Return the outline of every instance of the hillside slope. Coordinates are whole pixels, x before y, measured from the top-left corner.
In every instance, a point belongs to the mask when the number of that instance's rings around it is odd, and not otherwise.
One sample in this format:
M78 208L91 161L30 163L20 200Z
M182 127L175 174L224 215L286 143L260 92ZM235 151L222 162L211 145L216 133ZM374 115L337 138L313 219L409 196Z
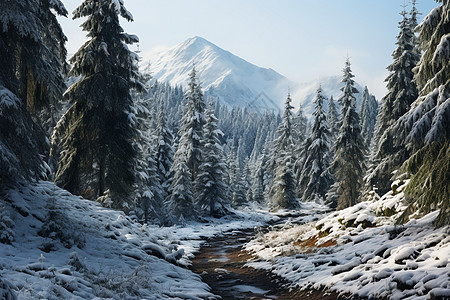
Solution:
M0 299L91 299L95 298L124 299L217 299L210 291L209 286L202 282L200 276L185 268L190 264L189 260L208 236L212 236L224 231L261 225L265 217L253 213L251 221L245 213L236 212L236 218L216 219L208 223L193 223L186 226L161 227L136 223L122 212L102 207L100 204L73 195L49 182L39 182L0 194Z

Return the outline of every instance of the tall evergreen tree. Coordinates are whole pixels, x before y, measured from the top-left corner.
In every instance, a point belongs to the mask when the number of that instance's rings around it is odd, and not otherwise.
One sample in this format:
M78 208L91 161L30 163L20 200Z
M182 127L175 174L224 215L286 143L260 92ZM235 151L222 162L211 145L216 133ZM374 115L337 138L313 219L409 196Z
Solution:
M225 178L225 182L228 187L227 196L227 198L232 199L233 199L234 192L236 187L235 187L237 179L236 180L237 176L238 169L237 171L236 157L235 153L234 148L229 146L230 145L226 145L227 149L228 155L226 155L227 175Z
M304 113L302 106L300 105L298 110L296 114L294 115L292 123L294 145L298 142L304 141L307 134L307 126L308 121Z
M293 171L293 149L294 143L292 137L292 108L290 94L288 94L285 105L282 121L277 131L278 137L274 140L275 165L275 173L270 192L271 194L272 204L275 209L279 208L292 209L300 207L296 195L296 187L295 177Z
M63 64L66 55L65 44L66 39L54 13L65 16L67 12L62 3L58 0L53 1L35 0L26 0L22 1L0 1L0 10L0 71L0 181L5 184L13 184L18 181L37 179L47 174L41 154L47 154L48 148L41 130L34 122L30 115L37 117L39 112L60 98L65 86L62 76Z
M233 184L232 191L232 205L235 207L241 207L247 204L247 198L246 179L246 175L244 172L243 168L239 168L239 159L236 153L234 156L235 160L234 164L232 166L235 168L233 181L232 186Z
M180 138L178 148L175 154L175 157L182 155L186 158L185 162L191 174L191 181L193 184L198 174L198 169L202 161L203 143L203 127L206 123L204 113L205 107L206 105L204 101L200 85L197 81L197 76L195 67L194 66L190 74L190 79L188 85L188 89L185 96L187 102L185 108L181 121L179 134Z
M405 11L400 14L404 17L399 23L400 32L397 37L397 48L392 55L394 61L388 68L390 73L386 80L387 84L388 92L381 102L381 106L377 118L377 130L375 133L375 138L379 144L375 147L376 154L372 155L375 159L371 163L370 173L366 178L366 183L369 189L376 186L382 194L386 192L390 189L390 184L393 171L403 163L409 155L403 143L394 142L394 137L389 129L393 124L409 110L411 103L417 99L418 94L416 84L413 80L414 75L413 70L419 60L419 55L415 52L414 39L414 34L411 29L410 22Z
M0 64L4 73L3 80L3 85L19 97L25 104L30 114L36 117L39 111L60 99L65 86L62 74L64 70L66 55L65 43L67 40L57 19L55 13L61 16L67 16L67 11L61 1L37 0L25 0L23 1L1 1L0 6L0 21L2 25L0 32Z
M375 96L371 95L368 90L367 85L363 92L361 105L360 112L361 125L362 129L361 133L365 142L366 147L370 147L375 127L376 119L378 111L378 103L375 98Z
M337 208L340 209L354 205L357 201L359 196L359 190L361 185L364 166L363 165L365 151L363 139L361 135L361 130L359 116L356 111L356 99L354 94L359 92L354 86L354 82L349 59L347 59L343 72L344 72L342 81L345 85L341 89L343 93L342 97L338 100L342 107L342 117L340 123L341 125L338 137L334 146L334 160L331 166L332 171L336 180L331 189L337 194L329 194L328 199L337 199Z
M123 1L103 0L85 0L73 13L73 19L88 17L82 25L83 30L88 32L89 39L70 60L73 65L71 75L82 76L80 80L69 88L66 93L72 105L59 122L56 129L57 144L62 151L55 180L57 184L73 193L94 199L100 196L112 200L112 206L119 208L123 207L134 181L133 164L135 153L132 144L132 137L136 134L129 120L129 115L132 105L131 89L143 90L144 86L140 81L137 66L138 56L128 49L127 45L138 41L137 36L125 34L119 23L119 15L131 22L133 17L124 6Z
M186 101L182 117L180 121L180 129L178 133L180 137L177 149L174 155L174 161L171 168L171 173L174 174L170 188L169 205L177 217L192 218L196 216L194 201L198 194L194 193L196 179L199 173L199 166L201 165L203 152L203 127L205 123L204 112L205 105L200 85L197 82L195 66L190 74L189 87L185 95ZM186 178L180 178L183 176L189 176Z
M156 156L155 160L157 165L157 170L161 179L161 183L164 190L164 197L168 196L168 188L169 190L171 176L170 171L172 165L174 152L173 147L173 136L170 130L167 125L167 118L162 104L158 115L157 126L155 130Z
M412 105L410 111L401 118L394 127L393 134L398 136L415 155L407 162L407 172L414 175L405 191L406 198L410 201L406 215L417 210L424 213L439 208L440 212L435 222L439 225L446 225L450 224L449 214L450 210L450 167L449 163L450 159L449 143L450 137L450 22L449 14L450 10L450 1L436 1L442 3L430 12L418 27L420 47L424 52L415 70L414 80L417 84L419 92L419 97Z
M176 219L174 221L177 223L183 223L187 219L192 219L196 218L197 214L194 205L194 196L192 191L193 189L191 179L191 175L189 169L186 164L184 159L175 160L172 166L173 177L169 195L166 202L166 205L168 209Z
M263 151L258 158L255 166L252 181L252 191L253 201L261 204L265 202L264 194L265 186L264 187L266 173L265 166L266 160L267 162L267 157L265 153Z
M302 168L298 185L302 201L313 201L322 202L333 181L333 179L329 172L330 158L330 132L323 108L324 96L323 98L321 86L319 87L315 99L315 110L313 114L315 118L310 138L310 142L306 152L306 158Z
M411 29L412 32L415 32L416 28L417 28L418 24L417 16L421 14L418 10L416 6L416 0L412 0L411 5L412 3L411 9L409 13L410 17L409 18L409 25ZM414 52L420 55L421 53L419 40L415 34L413 37Z
M163 210L164 191L162 185L162 179L157 168L155 145L155 138L152 134L151 125L151 109L149 101L140 95L134 95L134 104L132 108L131 120L135 129L136 135L132 141L137 153L134 163L134 173L136 177L133 188L135 201L134 205L135 213L147 223L150 217L161 222L165 221L162 218L165 214Z
M196 202L199 208L204 211L208 211L209 215L217 217L225 215L225 205L227 201L226 197L227 193L227 186L225 185L224 178L226 175L226 164L224 158L222 146L220 145L219 136L223 134L217 127L218 125L218 121L214 114L213 108L206 111L207 116L206 123L204 127L204 149L203 156L196 182L199 195L196 200Z

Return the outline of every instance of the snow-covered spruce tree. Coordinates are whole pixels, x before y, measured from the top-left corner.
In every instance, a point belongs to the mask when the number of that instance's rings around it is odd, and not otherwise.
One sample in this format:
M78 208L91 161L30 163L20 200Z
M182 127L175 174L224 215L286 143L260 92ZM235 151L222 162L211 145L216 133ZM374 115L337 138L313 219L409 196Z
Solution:
M40 153L45 152L45 142L43 133L33 121L22 100L17 97L14 93L2 85L2 78L3 74L0 68L0 183L0 190L16 183L25 181L36 180L46 175L47 171L45 164Z
M370 147L374 132L375 125L376 119L378 112L378 103L375 98L375 96L371 95L368 90L367 86L363 90L362 101L360 110L361 128L362 128L361 133L365 142L366 148Z
M323 202L325 196L333 182L333 179L329 171L331 157L330 156L330 132L323 108L324 96L323 98L321 86L319 87L314 102L315 106L315 110L313 114L315 118L310 137L310 142L306 152L306 156L298 183L298 189L302 201L310 201Z
M40 127L35 124L30 115L37 116L38 112L60 97L65 87L61 72L62 68L61 60L65 60L65 44L66 39L53 12L62 15L68 14L59 0L51 1L27 0L25 1L0 1L0 8L0 67L0 180L3 188L19 181L36 179L47 176L48 171L45 167L41 154L46 154L49 150Z
M342 97L338 100L342 107L342 115L340 123L341 125L337 139L334 146L334 160L330 167L333 174L336 180L331 189L332 193L328 193L327 202L334 206L333 200L337 198L337 209L341 209L352 206L358 201L359 194L359 190L361 186L363 173L364 169L365 147L361 132L359 116L356 111L356 99L354 94L359 92L354 86L354 82L349 59L346 60L344 71L344 75L342 81L345 85L341 89L343 93Z
M405 220L408 215L417 210L424 213L440 208L440 212L435 222L439 226L450 224L449 214L450 210L450 177L450 154L449 149L450 129L450 1L436 1L442 3L430 12L418 27L420 47L424 52L415 70L414 80L417 84L419 95L418 99L412 104L409 112L400 118L394 128L394 134L398 134L405 141L407 146L415 155L407 161L405 168L413 176L405 191L405 195L411 204L402 219Z
M415 32L416 28L418 25L417 15L421 15L416 6L416 0L412 0L411 3L412 4L411 9L409 13L410 16L408 21L412 32ZM414 52L420 55L421 53L420 48L420 44L417 36L415 34L413 37Z
M42 108L47 108L61 98L65 85L62 73L65 64L66 54L65 43L67 39L63 33L62 29L56 18L55 13L61 16L67 16L67 12L61 1L57 0L52 1L46 0L31 0L15 1L1 1L0 6L0 21L2 25L0 32L0 63L2 67L3 79L3 85L21 99L32 116L37 117Z
M198 216L194 206L194 196L192 190L193 190L190 171L185 162L185 158L177 157L174 162L171 169L174 174L170 188L170 193L166 201L166 206L168 211L171 212L175 223L183 223L187 219L194 219Z
M161 103L155 132L156 144L156 158L155 158L157 165L158 172L161 179L162 186L164 190L164 197L167 197L170 184L171 177L170 173L170 169L172 165L174 152L173 146L173 142L174 138L171 131L167 125L167 118L162 104Z
M292 137L292 110L290 94L288 94L285 105L282 121L277 131L278 136L273 143L273 147L275 155L275 172L272 184L270 190L271 200L273 209L294 209L299 207L299 204L296 193L296 182L293 170L293 164L294 160L293 155L293 149L294 143Z
M298 181L305 157L305 153L307 146L308 140L307 135L308 137L308 121L304 113L302 106L300 105L298 110L293 119L293 128L292 135L293 133L294 153L295 158L293 171L296 177L296 181ZM298 193L299 198L301 197ZM299 191L296 192L299 193Z
M227 147L228 156L226 154L227 175L225 179L225 183L228 187L227 194L228 199L233 199L234 191L235 191L235 187L238 169L236 162L236 157L235 152L233 147Z
M206 111L206 123L204 127L204 147L201 165L199 167L199 172L196 181L196 190L200 192L196 199L197 206L200 210L205 212L207 211L210 216L219 217L223 216L226 211L225 204L228 202L226 198L227 194L227 186L225 185L224 178L227 175L226 170L226 165L222 147L219 140L219 136L223 133L217 128L218 124L218 121L214 114L213 108Z
M339 115L337 111L336 104L333 98L333 96L330 96L330 98L328 102L327 121L329 125L331 136L332 141L333 139L334 141L337 136L339 131Z
M194 192L196 178L199 172L199 166L201 165L204 145L203 142L203 127L205 123L204 111L205 105L200 85L197 82L196 71L194 66L190 74L189 87L185 95L186 101L182 117L180 121L180 129L178 133L180 137L171 168L171 172L173 176L169 191L171 195L168 196L169 207L178 219L183 215L182 219L192 218L196 218L196 211L194 205L194 201L198 194ZM187 178L180 178L183 177L188 176Z
M132 21L132 15L125 8L122 0L85 0L73 13L73 19L88 17L82 25L83 30L88 32L89 39L70 60L73 65L71 75L82 76L80 80L69 88L66 94L72 105L57 124L54 136L55 145L62 151L55 180L57 184L73 193L85 196L90 199L111 199L111 206L118 208L123 207L134 181L133 160L136 154L132 144L132 138L136 135L129 119L132 104L131 89L143 90L144 86L140 81L137 66L138 56L128 49L127 45L138 41L137 36L125 34L119 23L119 16Z
M133 145L136 150L136 156L134 160L134 167L135 181L133 187L133 196L135 200L134 207L136 215L148 224L149 218L155 219L160 221L160 223L164 222L163 201L165 196L162 184L162 179L158 170L157 162L155 160L156 155L155 138L152 134L151 121L151 115L150 99L146 99L142 95L136 94L134 97L134 103L132 110L131 118L136 135L133 140Z
M397 37L396 48L392 55L394 62L387 69L391 72L386 80L387 84L388 92L381 101L381 106L377 118L377 130L375 133L375 139L378 143L375 148L376 154L371 155L374 159L371 163L370 172L366 177L366 188L370 190L374 185L382 195L390 189L392 172L398 168L406 159L410 154L406 151L404 142L395 135L389 129L393 124L409 110L411 103L417 99L418 94L416 84L413 80L414 75L413 70L419 60L420 56L415 52L414 39L414 34L411 29L410 22L405 11L400 14L404 17L399 23L400 32Z
M302 142L304 141L307 134L307 131L308 121L304 113L302 106L300 105L298 110L294 116L293 117L292 125L293 131L293 135L294 145L298 142Z
M232 201L232 205L235 207L239 207L243 206L247 204L246 174L245 174L243 169L238 166L238 159L236 156L236 168L233 186Z
M267 160L267 156L265 152L263 151L259 156L255 164L254 173L253 171L252 178L252 188L251 186L252 191L253 201L261 204L265 202L264 193L265 187L264 185L266 173L265 166Z
M194 66L190 74L190 79L188 85L188 89L185 95L186 101L186 105L180 123L180 128L179 133L180 138L178 148L175 154L175 160L179 159L180 155L185 157L185 163L191 174L191 178L190 178L194 188L195 188L194 182L198 174L198 169L202 161L203 143L203 127L206 123L204 113L206 105L204 101L200 84L196 81L198 81L195 67Z
M246 202L248 203L253 201L253 191L251 187L252 187L252 179L251 175L252 173L253 165L250 161L249 157L244 158L243 168L243 172L244 182L246 193Z

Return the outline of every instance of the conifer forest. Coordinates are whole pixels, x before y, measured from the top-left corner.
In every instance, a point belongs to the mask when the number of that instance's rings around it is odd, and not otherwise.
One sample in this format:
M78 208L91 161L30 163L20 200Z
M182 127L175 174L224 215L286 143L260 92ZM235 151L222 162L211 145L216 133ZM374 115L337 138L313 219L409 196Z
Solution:
M78 0L75 11L66 10L65 0L0 0L0 299L410 299L450 299L450 1L432 0L432 11L419 11L416 0L399 5L395 42L384 82L385 90L379 100L361 81L351 51L339 61L340 69L307 85L296 84L271 69L260 68L196 35L171 48L145 56L137 47L146 39L152 39L152 30L168 30L161 26L146 30L147 36L128 34L122 26L136 20L126 6L131 0ZM73 19L86 38L74 53L68 53L68 40L61 19Z

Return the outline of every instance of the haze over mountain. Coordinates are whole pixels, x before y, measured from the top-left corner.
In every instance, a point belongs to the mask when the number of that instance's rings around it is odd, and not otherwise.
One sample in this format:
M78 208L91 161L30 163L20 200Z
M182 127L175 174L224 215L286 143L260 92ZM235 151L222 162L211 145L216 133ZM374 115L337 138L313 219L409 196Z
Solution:
M303 105L306 115L310 118L314 109L312 101L320 83L325 94L328 98L331 94L336 99L340 96L341 76L330 76L304 83L295 83L272 69L259 67L221 48L201 37L196 36L168 49L152 51L143 59L142 68L144 72L150 72L154 79L174 85L186 85L190 72L195 64L202 87L206 95L214 98L229 106L248 107L255 110L267 109L278 110L283 107L283 103L289 90L292 95L294 107L298 108L299 104ZM357 106L360 102L361 93L357 95ZM356 83L358 90L362 91L362 87Z
M295 90L293 94L293 103L296 105L301 104L306 116L310 119L312 118L312 114L314 110L314 99L316 95L317 87L322 86L323 94L327 99L324 103L324 109L327 110L328 108L328 100L332 95L336 102L337 108L341 107L337 101L342 94L340 89L343 85L341 82L342 76L328 76L326 77L322 77L318 79L307 82L297 84ZM357 110L359 112L362 96L362 92L364 89L359 83L355 82L355 87L358 89L359 93L355 94Z

